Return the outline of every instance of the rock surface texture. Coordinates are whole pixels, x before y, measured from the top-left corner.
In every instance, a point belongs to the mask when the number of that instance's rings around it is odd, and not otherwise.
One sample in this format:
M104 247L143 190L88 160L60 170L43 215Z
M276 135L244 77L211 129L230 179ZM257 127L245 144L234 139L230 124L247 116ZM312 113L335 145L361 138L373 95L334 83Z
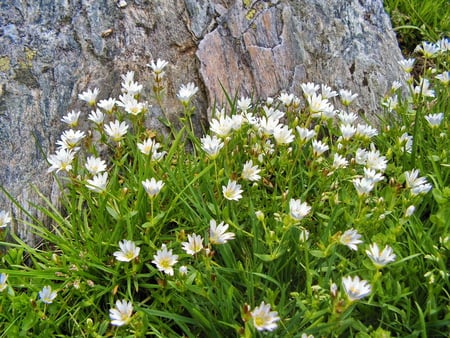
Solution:
M47 170L46 155L54 151L54 145L65 125L59 120L71 110L88 112L85 105L77 99L78 93L96 87L101 89L99 99L119 96L121 75L130 70L135 71L137 80L147 88L143 95L150 95L152 76L146 64L159 57L170 62L167 72L167 95L165 106L174 120L181 109L175 95L182 83L194 82L200 89L194 101L197 108L196 123L204 125L213 102L223 102L224 98L221 85L232 94L260 97L275 96L283 91L301 95L299 84L305 82L325 83L336 89L344 88L360 93L354 109L370 117L379 110L379 100L394 81L402 77L397 63L402 57L381 0L281 0L277 1L223 0L136 0L132 1L92 0L41 0L37 1L12 0L0 2L0 184L25 206L38 200L38 196L29 184L35 184L42 193L56 201L58 192ZM10 210L16 219L25 219L24 215L0 192L0 210ZM24 240L33 241L33 236L18 222L14 229ZM156 116L161 113L155 107L149 114L149 127L161 128Z

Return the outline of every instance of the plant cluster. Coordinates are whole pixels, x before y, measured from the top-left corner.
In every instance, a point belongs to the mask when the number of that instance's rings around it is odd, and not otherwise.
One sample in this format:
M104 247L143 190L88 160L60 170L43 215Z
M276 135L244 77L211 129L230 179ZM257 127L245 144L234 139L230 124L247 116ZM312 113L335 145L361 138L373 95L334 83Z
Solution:
M450 153L448 101L449 93L449 40L442 39L436 44L424 43L416 50L434 66L424 68L420 80L409 76L415 61L411 58L400 63L407 81L395 83L383 99L377 128L352 111L352 103L359 96L344 89L335 90L324 84L303 83L300 97L288 92L261 101L228 96L227 104L213 111L208 132L199 137L194 134L190 117L196 112L192 101L198 89L192 82L179 88L182 128L176 131L167 118L164 122L170 130L169 138L145 127L145 117L151 106L142 97L143 86L135 81L133 72L124 73L120 98L97 99L99 89L88 90L78 96L92 109L87 117L92 128L87 132L76 129L82 112L71 112L61 120L69 126L57 143L59 150L48 156L49 170L61 186L62 209L55 208L45 195L39 210L51 220L49 227L36 217L28 224L43 241L41 247L30 247L14 235L0 261L0 326L5 336L137 337L260 336L287 337L351 336L368 337L445 335L449 329L449 283ZM164 70L168 63L159 59L149 65L154 77L152 104L163 104L165 85ZM12 217L6 212L0 212L0 226L6 231Z

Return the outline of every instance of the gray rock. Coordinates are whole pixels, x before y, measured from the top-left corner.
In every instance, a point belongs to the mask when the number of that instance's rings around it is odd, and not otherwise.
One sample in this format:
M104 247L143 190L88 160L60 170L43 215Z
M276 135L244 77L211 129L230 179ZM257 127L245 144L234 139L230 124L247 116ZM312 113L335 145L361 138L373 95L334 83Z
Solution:
M145 0L125 1L97 0L63 1L45 0L28 2L11 0L0 2L0 184L32 212L31 204L39 200L36 192L30 188L31 183L57 204L58 190L47 170L45 156L55 150L54 145L65 127L59 119L72 110L80 110L87 114L86 106L76 98L79 92L96 87L102 89L99 98L117 97L120 91L120 74L130 70L135 71L137 80L145 85L147 97L151 89L151 75L147 65L152 59L163 58L171 63L167 70L167 98L164 106L175 121L180 108L175 95L182 83L195 82L200 89L194 102L197 107L196 126L205 125L213 101L222 102L224 98L220 82L231 93L265 98L286 91L300 95L299 84L310 81L329 84L336 89L346 88L359 93L357 109L371 117L379 110L379 100L393 81L402 77L396 62L402 58L389 19L383 10L382 0L293 0L289 1L211 0ZM2 193L0 197L0 209L10 209L16 219L27 219ZM16 222L14 230L29 243L36 240L21 222ZM162 128L157 118L162 111L156 106L150 114L149 125L154 128Z

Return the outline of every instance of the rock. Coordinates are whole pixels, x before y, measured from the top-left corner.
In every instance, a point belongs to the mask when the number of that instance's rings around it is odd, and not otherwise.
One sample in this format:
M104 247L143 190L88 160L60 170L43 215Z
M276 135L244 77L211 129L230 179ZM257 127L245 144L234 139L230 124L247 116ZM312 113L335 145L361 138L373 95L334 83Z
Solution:
M388 18L383 9L381 1L301 1L255 1L246 6L245 2L238 1L216 20L217 26L200 41L197 53L201 65L200 70L210 101L216 99L219 103L224 100L221 83L228 92L259 97L275 96L283 90L301 96L300 83L307 82L324 83L338 89L345 88L360 94L356 106L360 113L365 113L370 119L379 109L379 101L394 80L400 80L402 76L399 71L397 61L402 58Z
M389 19L383 10L382 0L350 1L326 0L259 1L205 0L136 0L132 1L88 0L61 2L47 0L28 2L13 0L0 3L0 184L30 212L35 213L30 205L39 201L38 195L29 185L34 185L56 204L59 191L47 171L45 156L55 150L55 143L65 126L59 119L73 109L87 115L89 110L77 98L78 93L95 86L101 89L99 99L118 96L120 89L120 75L130 70L136 71L136 79L146 87L145 97L150 95L152 77L146 64L157 57L170 62L167 71L167 98L164 106L175 121L181 108L175 94L182 83L194 82L200 89L194 102L197 107L196 126L205 125L213 102L224 100L221 84L231 93L265 98L285 91L300 95L299 85L303 82L325 83L337 89L346 88L358 93L357 109L371 118L379 109L379 100L393 82L402 76L397 64L401 56ZM2 194L0 198L0 209L10 209L17 220L28 218ZM16 222L13 230L31 244L36 239L21 222ZM157 106L149 113L148 126L157 129L163 128L157 118L161 111Z

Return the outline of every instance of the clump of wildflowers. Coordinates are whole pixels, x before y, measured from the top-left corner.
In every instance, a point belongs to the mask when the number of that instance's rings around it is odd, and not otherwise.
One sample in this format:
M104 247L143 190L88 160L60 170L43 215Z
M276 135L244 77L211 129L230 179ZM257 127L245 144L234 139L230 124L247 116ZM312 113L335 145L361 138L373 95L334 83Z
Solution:
M409 75L406 82L394 81L382 100L387 123L380 111L380 123L375 128L351 107L359 95L345 89L310 82L301 84L297 93L285 91L273 98L228 97L228 101L213 109L208 128L193 128L191 117L197 113L192 101L199 89L193 82L181 86L177 94L179 107L185 112L174 125L168 118L161 120L170 133L161 135L149 127L148 113L164 113L165 73L168 62L158 58L148 64L152 84L150 102L145 101L146 86L136 81L134 71L121 75L121 95L97 101L96 91L87 91L79 97L90 111L71 112L61 120L69 127L58 139L56 152L48 157L50 168L64 192L64 212L58 214L55 207L39 209L51 219L49 227L33 227L55 254L43 255L44 250L27 248L25 256L18 245L0 263L20 268L22 256L39 269L38 277L60 284L59 295L48 286L38 294L43 303L55 303L38 315L45 322L46 316L62 324L60 315L71 303L76 310L58 334L68 331L73 336L120 334L201 336L214 334L252 336L257 331L278 331L278 336L298 336L300 332L316 332L324 336L351 335L358 327L371 336L373 323L387 324L401 336L409 334L414 321L429 315L424 295L445 298L440 284L447 276L444 270L448 242L445 229L448 176L448 117L445 103L438 100L447 91L448 71L437 64L448 46L448 40L435 45L421 45L416 53L432 58L437 67L417 78L411 77L415 59L405 60L398 65ZM33 291L34 276L27 279L29 268L17 273L2 269L0 291L6 290L2 306L18 294L16 284L23 290L29 280ZM268 299L252 309L246 303L241 322L236 310L250 295L251 299ZM0 229L12 221L8 213L0 211ZM91 130L76 130L82 118L88 119ZM413 302L400 301L404 295L411 297L419 310L405 305ZM120 297L109 310L89 305L111 303ZM408 267L402 263L408 260L418 273L407 275ZM436 318L444 318L443 307L436 303ZM369 306L355 302L367 297ZM109 322L114 326L131 326L123 328L106 328ZM342 281L342 290L332 281ZM87 332L78 323L85 321ZM277 304L277 311L273 311L270 304ZM436 186L434 194L425 195ZM370 311L370 321L364 311Z

